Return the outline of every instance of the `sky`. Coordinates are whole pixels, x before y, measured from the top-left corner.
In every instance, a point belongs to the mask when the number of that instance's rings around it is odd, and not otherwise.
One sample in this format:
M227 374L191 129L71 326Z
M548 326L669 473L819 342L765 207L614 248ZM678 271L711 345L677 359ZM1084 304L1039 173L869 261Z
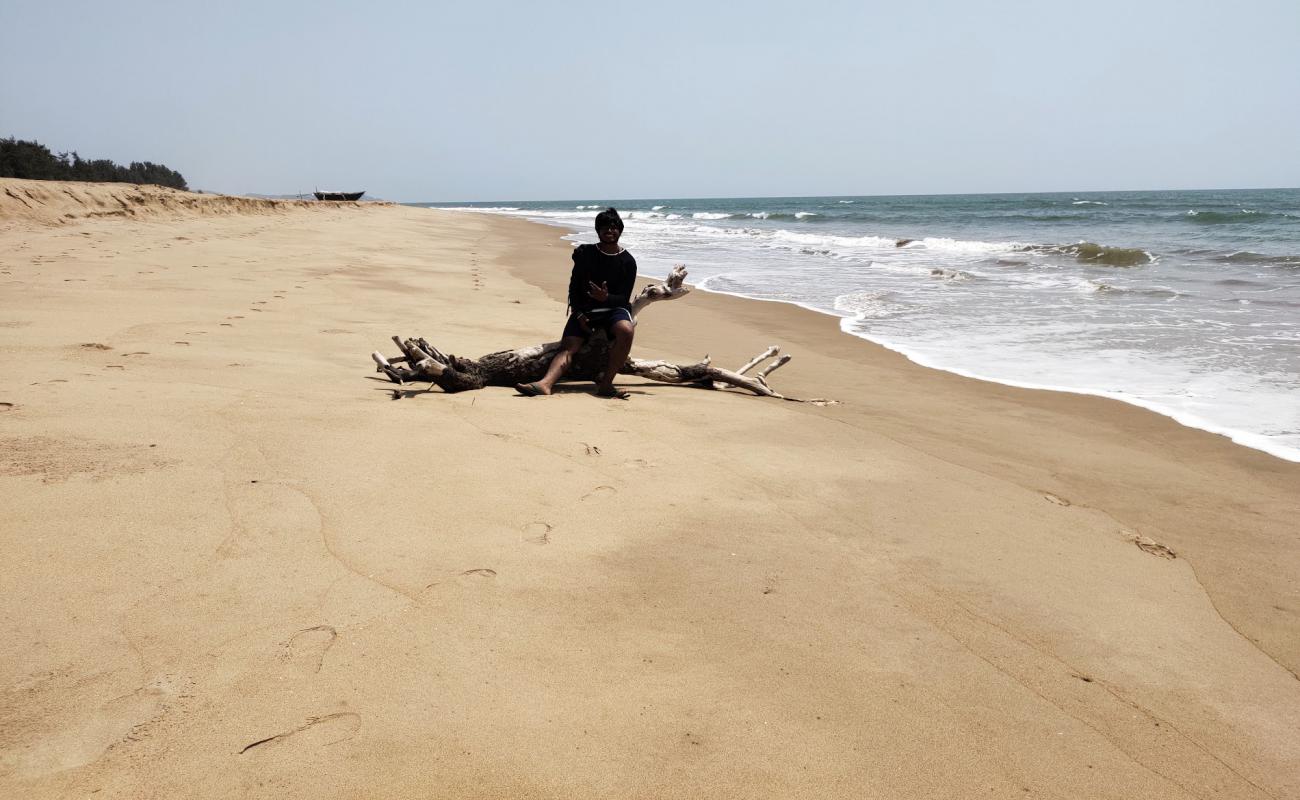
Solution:
M153 161L181 171L192 188L231 193L292 194L328 187L406 202L981 193L985 192L1300 187L1300 0L1082 0L781 2L634 2L353 2L77 2L0 0L0 136L41 141L52 149L120 162Z

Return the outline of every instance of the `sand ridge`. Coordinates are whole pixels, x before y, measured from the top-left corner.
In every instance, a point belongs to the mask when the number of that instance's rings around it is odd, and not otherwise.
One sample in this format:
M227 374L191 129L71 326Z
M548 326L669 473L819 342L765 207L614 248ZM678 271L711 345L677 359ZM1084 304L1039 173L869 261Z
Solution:
M1118 403L1002 388L932 372L839 333L818 314L700 293L647 309L638 332L638 356L738 364L773 342L796 356L774 379L784 392L841 400L825 408L628 380L629 402L598 401L581 385L542 400L506 391L393 393L366 357L392 334L423 335L445 351L471 355L549 340L562 326L568 247L553 230L512 220L394 207L320 207L253 213L94 217L59 226L16 222L0 232L0 349L11 377L0 395L0 535L6 552L0 606L11 633L0 647L0 794L29 797L608 797L1288 797L1300 793L1293 521L1300 474L1293 466Z
M182 191L161 186L118 183L92 183L61 181L42 181L0 178L0 226L16 223L60 225L87 219L118 217L137 219L170 219L215 215L281 214L290 211L316 210L321 211L340 206L383 206L389 203L368 201L319 203L314 201L256 198Z

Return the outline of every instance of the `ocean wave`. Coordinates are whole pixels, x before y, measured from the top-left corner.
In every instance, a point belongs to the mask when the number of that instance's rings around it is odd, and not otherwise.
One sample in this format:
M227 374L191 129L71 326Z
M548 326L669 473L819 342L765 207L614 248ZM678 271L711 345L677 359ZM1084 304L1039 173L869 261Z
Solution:
M1106 246L1091 242L1081 242L1070 245L1029 245L1019 249L1029 252L1059 253L1073 256L1081 263L1121 267L1137 266L1154 262L1155 258L1150 252L1136 248L1123 248Z
M1234 302L1244 305L1259 305L1276 308L1300 308L1300 302L1288 300L1278 300L1254 297L1252 298L1238 298L1228 299L1223 302Z
M1258 288L1268 288L1269 284L1246 279L1231 278L1215 281L1215 285L1229 287L1248 287L1253 289Z
M1105 202L1082 199L1074 199L1071 205L1089 205L1108 206L1109 204Z
M1214 260L1225 263L1236 264L1257 264L1274 265L1288 267L1300 267L1300 255L1266 255L1248 251L1240 251L1229 254L1217 256Z
M746 214L745 216L750 218L764 220L787 221L791 220L796 221L812 221L812 219L820 217L820 215L813 212L797 212L793 213L779 212L759 211Z
M859 320L880 319L898 316L912 310L909 305L893 299L893 293L886 291L861 291L839 295L834 300L833 307L838 311L851 315Z
M1181 293L1167 288L1151 288L1137 289L1120 287L1100 281L1093 280L1086 283L1085 287L1098 294L1109 295L1124 295L1166 300L1170 300L1186 296Z
M668 206L662 205L654 205L656 206L652 206L652 211L659 211L667 207Z
M825 236L816 234L782 230L773 231L770 237L779 242L786 242L804 246L834 249L841 248L874 248L895 247L895 239L876 236L847 237L843 236ZM755 233L764 233L759 231Z
M692 214L692 219L709 220L718 220L731 218L734 216L730 213L708 212L696 212Z
M947 253L977 255L1003 253L1020 249L1024 246L1017 243L1004 243L981 241L960 240L942 237L928 237L918 240L897 240L906 243L905 245L896 242L894 246L910 246L918 244L929 250Z
M973 279L975 276L970 273L959 270L940 268L933 268L930 272L931 277L941 279L948 282L965 281Z
M1290 214L1273 212L1273 213L1250 209L1241 209L1234 211L1199 210L1193 209L1186 212L1183 219L1198 225L1250 224L1272 219L1297 219Z

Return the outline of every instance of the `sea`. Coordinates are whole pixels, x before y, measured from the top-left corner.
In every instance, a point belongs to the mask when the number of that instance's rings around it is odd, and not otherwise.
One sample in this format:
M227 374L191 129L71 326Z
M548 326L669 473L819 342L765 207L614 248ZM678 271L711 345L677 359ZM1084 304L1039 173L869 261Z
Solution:
M1300 462L1300 189L1216 191L1149 191L919 196L597 199L415 205L522 218L558 226L572 242L595 242L594 215L608 205L618 208L627 226L621 243L635 255L642 277L662 279L677 262L687 265L689 283L706 291L791 303L837 318L842 331L899 352L920 365L1008 385L1103 396L1134 404L1288 460Z

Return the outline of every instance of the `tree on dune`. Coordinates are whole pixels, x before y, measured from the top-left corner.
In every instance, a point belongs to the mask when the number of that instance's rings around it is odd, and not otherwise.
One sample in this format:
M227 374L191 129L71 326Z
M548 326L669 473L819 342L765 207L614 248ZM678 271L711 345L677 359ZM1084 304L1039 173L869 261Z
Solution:
M152 184L188 191L187 183L180 173L165 166L147 161L133 162L128 166L121 166L108 159L85 160L76 152L54 154L44 145L34 141L24 141L12 137L0 140L0 176L33 180L58 180Z

